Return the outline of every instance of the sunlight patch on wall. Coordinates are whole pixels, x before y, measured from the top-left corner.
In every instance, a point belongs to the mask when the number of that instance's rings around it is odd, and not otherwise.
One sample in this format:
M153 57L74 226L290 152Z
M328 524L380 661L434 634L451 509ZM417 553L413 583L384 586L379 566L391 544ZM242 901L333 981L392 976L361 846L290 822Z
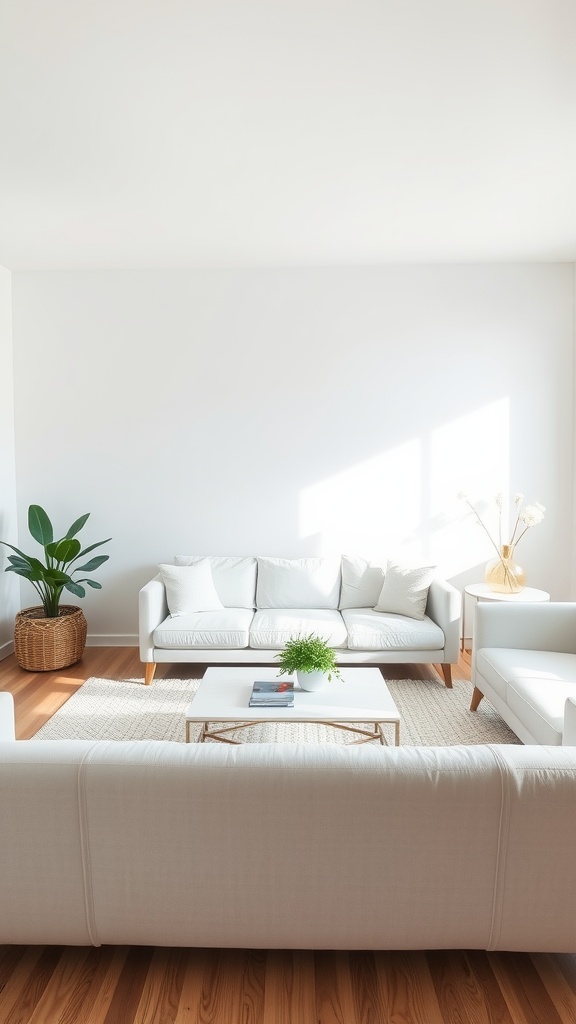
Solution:
M305 489L300 495L300 537L316 535L318 539L318 554L356 553L368 558L385 557L399 548L408 537L416 537L419 531L421 496L421 442L413 439L375 457L360 463Z
M411 561L433 560L442 576L451 577L489 559L494 552L485 534L472 520L458 494L465 491L478 505L479 510L490 522L496 516L495 495L503 491L506 502L509 477L509 400L505 398L458 418L304 489L300 496L300 537L315 537L317 555L355 553L370 559L398 557Z
M423 517L423 527L430 530L430 551L446 576L452 576L489 559L494 555L494 550L483 530L467 514L467 505L457 497L460 492L465 492L477 506L484 519L496 529L497 523L497 509L493 498L501 491L507 504L508 498L510 467L510 422L509 399L505 398L482 407L467 416L456 419L431 432L429 459L429 502L427 512Z

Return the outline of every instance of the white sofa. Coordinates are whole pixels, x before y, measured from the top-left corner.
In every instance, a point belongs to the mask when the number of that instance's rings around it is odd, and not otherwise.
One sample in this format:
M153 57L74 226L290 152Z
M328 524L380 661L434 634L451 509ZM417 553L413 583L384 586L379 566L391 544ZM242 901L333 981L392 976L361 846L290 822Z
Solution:
M472 681L475 687L470 710L476 711L485 696L523 743L554 745L574 742L572 725L574 706L570 698L576 698L576 603L494 604L478 602L475 614L472 660Z
M140 657L145 666L145 681L151 683L157 663L273 663L274 656L292 636L316 633L324 637L336 651L338 661L344 664L427 663L441 665L446 685L451 686L451 664L458 661L461 596L458 590L442 579L388 564L386 568L356 557L290 559L259 557L175 556L175 567L182 569L208 562L219 607L170 615L165 584L161 573L148 583L139 593L139 635ZM375 611L386 583L387 593L385 605L394 611Z
M572 952L576 949L576 890L572 882L576 852L576 751L575 747L461 746L439 748L278 744L237 746L159 742L13 741L10 728L0 747L0 944L132 944L193 947L356 949L464 948Z

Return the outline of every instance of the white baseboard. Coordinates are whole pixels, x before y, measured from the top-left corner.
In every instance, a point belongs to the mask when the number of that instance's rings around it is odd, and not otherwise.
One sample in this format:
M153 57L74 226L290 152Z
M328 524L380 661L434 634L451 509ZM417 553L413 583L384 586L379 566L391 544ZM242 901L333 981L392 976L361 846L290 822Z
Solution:
M0 646L0 661L12 654L14 650L14 645L13 641L8 641L1 645Z
M98 647L102 646L119 647L139 647L139 638L137 634L129 634L125 635L119 634L88 634L86 642L86 647Z

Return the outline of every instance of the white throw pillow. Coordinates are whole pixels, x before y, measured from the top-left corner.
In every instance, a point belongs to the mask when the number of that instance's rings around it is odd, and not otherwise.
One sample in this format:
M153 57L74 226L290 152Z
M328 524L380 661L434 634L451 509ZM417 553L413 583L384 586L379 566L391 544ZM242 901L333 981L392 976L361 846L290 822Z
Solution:
M339 606L341 610L353 608L373 608L377 601L382 588L385 574L384 568L361 557L342 555L342 582Z
M159 568L166 590L167 604L171 616L175 616L189 614L194 612L220 610L223 606L216 592L214 585L209 558L204 558L190 566L178 566L167 564L160 564Z
M424 618L429 588L433 578L436 566L423 566L411 568L389 561L387 567L381 592L374 610L380 612L404 615L420 620Z

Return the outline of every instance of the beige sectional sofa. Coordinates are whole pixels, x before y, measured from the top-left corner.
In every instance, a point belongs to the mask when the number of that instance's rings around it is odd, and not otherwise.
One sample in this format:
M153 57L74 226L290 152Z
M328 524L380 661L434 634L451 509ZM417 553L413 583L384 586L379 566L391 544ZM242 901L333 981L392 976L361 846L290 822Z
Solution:
M157 663L187 662L243 664L273 662L274 656L292 636L314 632L324 637L337 652L338 661L344 664L429 663L441 665L446 685L451 687L451 664L458 661L461 596L458 590L437 576L430 566L408 568L391 561L378 565L356 556L292 559L252 556L230 557L176 556L173 565L162 565L161 572L139 592L139 628L140 658L145 665L146 682L150 684ZM197 578L190 584L186 571Z
M13 741L9 694L0 698L0 944L132 944L195 947L371 949L467 948L573 952L576 948L576 892L571 881L576 859L576 751L575 747L463 746L439 748L279 744L230 746L160 742Z

